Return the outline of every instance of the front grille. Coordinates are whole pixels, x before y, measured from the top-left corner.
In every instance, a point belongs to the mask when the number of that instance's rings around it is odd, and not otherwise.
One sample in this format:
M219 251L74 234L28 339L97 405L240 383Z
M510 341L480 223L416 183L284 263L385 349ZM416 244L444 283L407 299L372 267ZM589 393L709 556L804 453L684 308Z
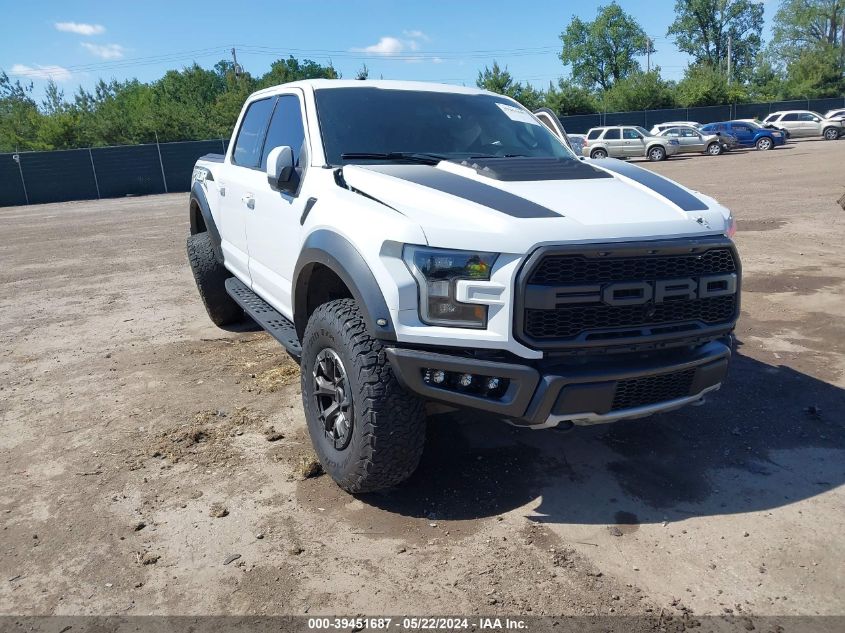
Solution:
M614 411L655 404L689 396L691 391L696 369L692 368L672 373L630 379L618 381L611 409Z
M736 272L737 268L732 251L728 248L714 248L703 254L692 254L665 256L612 258L588 258L582 255L548 255L536 267L529 277L528 284L555 285L573 283L653 280Z
M527 309L525 313L525 332L534 339L559 339L572 338L585 331L622 327L657 326L675 322L699 320L712 325L726 322L732 319L736 309L736 296L732 295L704 299L670 302L653 306L654 314L649 316L641 305L629 306L612 306L600 304L560 307L555 310L539 310ZM604 333L586 337L596 339L600 338L609 339L614 338L613 334Z
M618 350L627 345L644 345L656 337L664 341L721 333L737 319L739 308L738 293L709 296L702 292L634 303L624 301L625 284L641 285L653 291L662 282L691 280L694 284L707 277L739 275L739 260L730 242L717 238L707 241L683 240L649 243L592 246L577 250L549 247L534 254L521 275L516 334L529 344L540 348L569 349L604 346ZM622 290L614 290L609 284L618 284ZM601 294L606 290L611 293L610 299Z

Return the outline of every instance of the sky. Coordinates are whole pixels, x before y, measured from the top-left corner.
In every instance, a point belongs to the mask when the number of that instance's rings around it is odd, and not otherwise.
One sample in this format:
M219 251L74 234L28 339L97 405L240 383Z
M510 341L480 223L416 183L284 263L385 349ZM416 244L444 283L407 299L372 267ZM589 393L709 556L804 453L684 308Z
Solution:
M108 2L77 1L67 2L0 0L0 68L14 78L34 82L36 98L41 98L47 79L52 77L69 97L81 86L91 88L99 78L155 80L168 70L196 63L209 68L236 50L238 62L255 76L265 73L273 60L291 55L324 63L331 62L343 77L350 78L366 63L372 78L419 80L474 85L479 70L496 60L517 79L541 88L569 73L559 60L560 35L574 14L588 21L595 17L597 7L610 1L535 0L526 4L512 0L413 1L357 0L290 3L240 0ZM674 0L620 0L622 8L637 19L654 42L653 64L660 66L665 79L680 79L688 60L665 34L674 17ZM768 0L765 9L767 33L777 1Z

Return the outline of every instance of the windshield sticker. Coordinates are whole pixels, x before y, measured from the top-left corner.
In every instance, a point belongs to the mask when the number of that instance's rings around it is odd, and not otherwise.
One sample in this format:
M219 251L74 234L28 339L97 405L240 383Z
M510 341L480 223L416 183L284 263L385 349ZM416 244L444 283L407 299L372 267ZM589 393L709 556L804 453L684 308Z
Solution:
M530 113L520 108L507 104L499 103L495 103L507 117L516 122L526 123L539 126L541 125L538 121L533 118Z

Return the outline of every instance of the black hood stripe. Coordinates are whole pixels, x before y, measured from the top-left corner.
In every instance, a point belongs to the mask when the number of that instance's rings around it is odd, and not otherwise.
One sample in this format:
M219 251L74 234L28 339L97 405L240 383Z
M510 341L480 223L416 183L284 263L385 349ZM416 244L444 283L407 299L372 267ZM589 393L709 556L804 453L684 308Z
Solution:
M647 170L616 159L603 159L593 161L598 166L626 177L647 187L678 206L685 211L702 211L710 208L702 200L670 181Z
M521 197L486 184L426 165L372 165L364 168L440 191L490 208L513 217L526 219L535 218L559 218L563 215Z

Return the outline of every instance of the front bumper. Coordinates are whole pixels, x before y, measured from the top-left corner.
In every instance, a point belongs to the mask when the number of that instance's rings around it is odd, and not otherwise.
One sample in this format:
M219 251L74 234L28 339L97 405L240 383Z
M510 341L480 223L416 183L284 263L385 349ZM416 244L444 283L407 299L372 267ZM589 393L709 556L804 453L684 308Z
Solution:
M388 348L386 352L395 374L405 388L427 399L490 412L506 418L516 425L537 428L553 427L563 422L587 425L643 416L680 407L698 400L704 395L719 388L726 373L730 352L728 339L707 343L693 350L673 351L624 359L620 356L598 359L594 362L550 361L535 365L483 360L442 353L403 348ZM493 397L452 387L446 388L426 380L426 373L438 369L446 372L465 373L486 378L494 377L507 381L507 389Z

